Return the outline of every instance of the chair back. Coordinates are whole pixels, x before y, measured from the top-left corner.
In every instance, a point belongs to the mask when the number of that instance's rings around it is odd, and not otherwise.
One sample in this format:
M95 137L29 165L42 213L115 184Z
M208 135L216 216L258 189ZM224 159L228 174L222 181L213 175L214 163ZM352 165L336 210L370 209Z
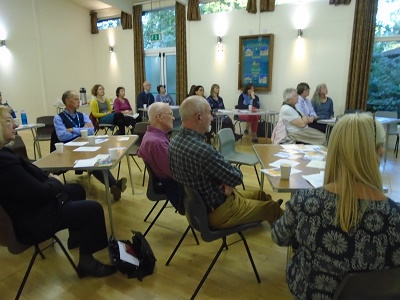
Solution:
M147 128L150 124L147 122L138 122L137 124L136 122L133 132L134 134L138 135L138 138L135 144L140 145L144 135L146 133L147 129Z
M396 111L379 111L375 112L375 114L376 117L382 117L398 119L398 115ZM397 125L396 123L394 124L390 124L389 131L389 135L397 135L398 133Z
M30 245L24 245L18 242L18 241L16 237L13 225L11 218L9 216L2 206L0 204L0 246L4 246L7 247L9 252L13 254L18 254L23 252L27 249L31 247Z
M389 300L400 299L400 267L395 268L373 271L360 272L348 273L337 288L333 298L335 300L344 300L348 299L357 300L365 300L372 299Z
M27 153L26 147L21 137L22 136L16 135L15 136L14 142L6 145L7 148L11 149L14 153L27 160L29 160Z
M173 122L173 130L176 131L180 130L181 126L182 126L182 122L181 117L179 111L179 109L172 109L173 115L175 120Z
M55 145L55 144L60 142L60 140L59 140L55 130L53 130L51 135L50 144L50 153L56 150Z
M150 167L148 163L144 162L149 174L148 186L147 187L147 192L146 194L148 199L154 201L166 200L167 198L166 194L165 194L163 185L162 184L158 179L151 168Z
M42 117L38 117L36 121L38 123L43 123L46 125L43 127L37 128L37 139L40 140L50 140L52 133L54 129L54 116L40 116Z
M224 157L228 155L236 152L235 149L235 138L231 129L232 128L225 128L220 130L217 134L219 141L219 150L222 156L224 156Z

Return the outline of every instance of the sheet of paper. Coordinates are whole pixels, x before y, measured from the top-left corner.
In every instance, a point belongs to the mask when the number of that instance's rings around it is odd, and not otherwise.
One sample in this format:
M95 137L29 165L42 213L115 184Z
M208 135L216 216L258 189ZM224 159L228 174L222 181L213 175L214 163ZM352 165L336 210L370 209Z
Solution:
M78 152L94 152L101 148L102 147L94 147L90 146L92 147L80 147L73 150L73 151Z
M108 135L97 135L96 138L108 138Z
M94 158L86 159L77 160L75 163L74 168L90 167L94 166L97 162L98 160L95 156Z
M120 257L120 259L124 261L132 264L136 266L139 266L139 261L137 258L126 252L125 245L125 244L119 241L118 242Z
M336 118L331 118L333 119L321 119L320 121L324 122L325 123L336 123Z
M279 152L275 154L274 155L274 156L281 157L281 158L290 159L292 160L297 159L301 157L301 155L297 155L289 152Z
M306 152L302 159L305 160L320 160L320 161L325 159L326 156L322 153L316 152Z
M249 110L239 110L240 113L249 113Z
M129 137L120 137L116 140L121 141L125 141L129 140Z
M108 141L108 138L96 138L95 141L96 144L100 144L104 142Z
M63 145L68 146L82 146L88 143L89 142L76 142L70 141L72 142L69 142Z
M305 166L312 168L314 168L325 169L326 162L325 161L317 160L312 160Z
M231 111L223 109L218 109L218 112L224 113L228 113Z
M275 168L273 169L261 169L261 173L262 172L270 176L275 177L280 176L281 174L280 168ZM294 168L292 168L290 174L296 174L301 172L302 171Z
M323 186L324 178L324 171L320 171L320 173L309 175L302 175L303 178L311 184L314 188L318 188Z
M286 159L280 159L274 162L269 164L271 166L276 168L280 168L280 165L283 164L289 164L293 167L300 164L298 163L300 162L293 161Z

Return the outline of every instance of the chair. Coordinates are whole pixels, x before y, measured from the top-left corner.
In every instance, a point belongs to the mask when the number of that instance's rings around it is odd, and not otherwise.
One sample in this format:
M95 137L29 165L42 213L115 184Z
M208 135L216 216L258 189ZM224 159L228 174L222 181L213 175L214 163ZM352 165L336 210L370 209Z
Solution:
M182 125L182 121L179 113L179 109L172 109L173 115L175 120L173 122L173 127L172 131L178 131L180 130Z
M389 131L389 136L392 135L396 135L397 137L394 150L395 157L397 158L398 154L399 142L399 133L397 128L397 124L390 124ZM380 117L393 118L397 119L398 117L398 115L396 111L377 111L375 114L376 117Z
M15 135L14 143L10 143L5 146L10 149L16 154L28 161L32 162L35 160L30 160L27 154L26 146L25 145L20 135Z
M236 124L239 123L239 126L240 134L242 134L241 123L246 123L246 121L241 120L239 117L239 115L234 115L233 117L235 122L234 125L235 128L236 126ZM236 104L235 109L239 109L239 106L237 105Z
M358 272L348 273L339 285L334 294L333 300L379 300L391 300L400 299L400 267L395 268L373 271Z
M94 133L96 136L98 132L101 128L102 129L105 131L105 135L106 133L107 135L109 130L113 133L115 129L116 126L112 124L108 124L104 123L100 124L97 119L97 118L94 117L92 113L90 113L89 118L91 121L94 127Z
M236 151L235 146L235 139L231 129L229 128L224 128L219 131L217 135L218 135L220 151L221 155L228 161L233 164L234 164L240 168L241 165L246 165L253 166L260 186L260 181L256 166L259 162L257 156L253 153L245 153ZM243 190L245 188L243 181L242 182Z
M168 266L174 255L179 247L181 242L190 228L193 228L200 232L202 239L206 242L211 242L218 239L222 239L222 243L214 258L211 263L192 296L191 299L194 299L204 283L224 248L228 249L228 245L226 241L227 236L235 233L239 234L245 247L257 280L260 284L261 281L249 248L246 240L242 232L243 231L254 227L259 226L260 222L255 222L239 225L229 228L213 230L209 227L207 210L204 202L200 195L197 191L185 186L186 196L184 200L186 216L190 225L187 229L165 265Z
M54 116L41 116L43 117L39 117L36 119L36 123L42 123L46 125L44 127L40 127L36 129L36 137L33 142L34 153L34 157L36 161L36 150L38 153L40 157L41 155L39 145L38 143L41 141L49 141L51 140L51 136L54 129L54 125L53 120L54 120Z
M34 263L38 253L44 260L45 258L42 252L46 249L52 246L56 243L58 244L66 256L73 268L78 274L77 268L75 264L63 245L56 235L49 237L53 239L52 243L41 250L38 244L32 245L26 245L19 243L16 237L14 230L13 224L11 219L7 213L1 205L0 208L0 246L7 247L9 252L16 255L21 253L33 246L35 248L34 252L27 269L20 286L15 299L19 299Z

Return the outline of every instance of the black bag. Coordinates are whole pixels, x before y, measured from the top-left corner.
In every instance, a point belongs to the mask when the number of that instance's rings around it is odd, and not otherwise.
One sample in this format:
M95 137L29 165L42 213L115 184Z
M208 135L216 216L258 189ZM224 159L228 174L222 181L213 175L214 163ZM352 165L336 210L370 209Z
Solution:
M136 257L139 261L139 266L127 262L120 259L120 253L117 239L111 235L109 242L109 252L110 258L112 262L121 273L126 274L130 278L137 278L141 281L145 276L153 274L155 266L156 259L152 250L149 244L145 238L141 233L136 231L132 231L133 235L131 243L129 240L121 240L120 242L124 243L128 249L127 252Z
M274 126L272 123L268 122L267 125L267 129L268 133L266 136L265 127L265 121L260 121L258 124L257 133L257 137L262 137L271 138L271 136Z

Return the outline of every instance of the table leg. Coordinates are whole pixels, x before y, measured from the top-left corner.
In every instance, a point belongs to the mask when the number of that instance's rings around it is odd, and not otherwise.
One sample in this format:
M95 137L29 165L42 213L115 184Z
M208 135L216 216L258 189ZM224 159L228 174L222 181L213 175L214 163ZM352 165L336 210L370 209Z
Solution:
M35 128L31 128L31 132L33 137L34 143L34 151L35 161L36 159L36 152L35 147L37 150L39 159L42 158L40 146L39 140L38 142L37 137L37 129Z
M260 185L261 191L263 191L264 185L264 176L265 178L264 172L261 171L261 180Z
M109 183L108 170L102 170L104 178L105 193L106 201L108 206L108 210L109 216L110 221L111 235L114 235L114 229L112 213L112 209L111 200L109 196Z
M126 157L127 159L128 169L130 181L131 186L132 190L132 195L134 195L134 188L132 178L131 166L129 158L129 154L127 154Z

